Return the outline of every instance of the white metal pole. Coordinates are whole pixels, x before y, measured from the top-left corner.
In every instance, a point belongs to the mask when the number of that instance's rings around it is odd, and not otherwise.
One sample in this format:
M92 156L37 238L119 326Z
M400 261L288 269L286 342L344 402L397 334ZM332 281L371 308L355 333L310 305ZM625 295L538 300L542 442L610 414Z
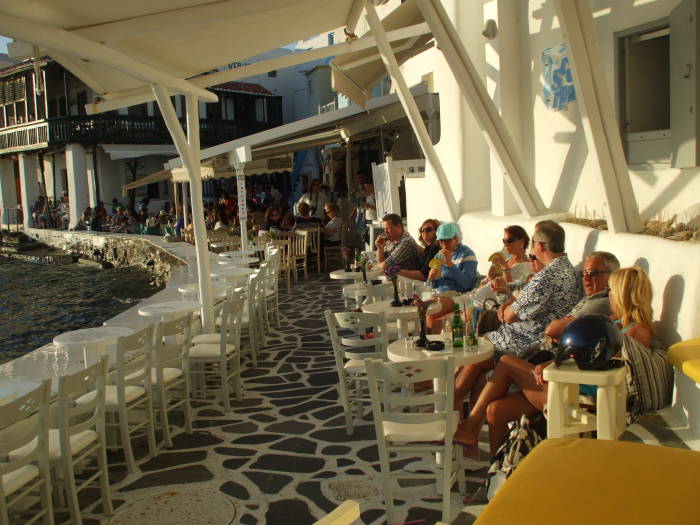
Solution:
M433 145L417 105L403 76L386 35L384 28L371 0L365 1L366 18L370 29L376 41L378 49L388 73L397 89L397 94L424 154L435 171L447 203L451 220L456 221L459 216L459 208L438 155Z
M184 224L185 230L190 223L189 212L189 182L182 182L183 194L183 216Z
M245 176L242 170L236 169L237 173L236 177L238 198L239 220L240 224L241 246L243 250L248 246L247 229L247 210L246 193Z
M351 147L351 143L348 139L346 146L346 164L345 168L346 176L346 185L347 189L346 193L346 197L350 197L351 185L353 179L352 174L352 168Z
M187 118L189 142L185 136L172 104L169 93L163 85L155 85L153 91L166 124L180 156L188 170L188 175L191 185L192 223L194 227L195 247L197 256L198 280L202 307L201 311L203 329L207 332L213 332L214 322L210 281L210 273L209 256L204 218L201 185L201 170L199 156L199 133L198 102L195 96L187 96ZM196 146L191 146L196 140Z

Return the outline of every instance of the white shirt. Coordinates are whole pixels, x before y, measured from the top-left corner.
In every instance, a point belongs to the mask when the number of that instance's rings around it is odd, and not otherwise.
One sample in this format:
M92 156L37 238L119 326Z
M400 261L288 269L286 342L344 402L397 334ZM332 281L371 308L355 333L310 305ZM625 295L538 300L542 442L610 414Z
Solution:
M318 192L308 192L303 194L297 203L297 208L300 203L305 202L310 206L311 210L310 215L321 219L325 219L325 204L330 200L325 192L320 191Z

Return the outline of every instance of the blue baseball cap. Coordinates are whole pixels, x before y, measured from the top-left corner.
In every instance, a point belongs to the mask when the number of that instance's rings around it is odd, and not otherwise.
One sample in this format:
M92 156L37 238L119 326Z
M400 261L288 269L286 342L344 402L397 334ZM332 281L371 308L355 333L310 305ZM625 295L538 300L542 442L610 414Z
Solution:
M437 232L437 240L448 240L453 238L456 236L461 237L461 231L459 225L450 221L449 223L444 223L439 226Z

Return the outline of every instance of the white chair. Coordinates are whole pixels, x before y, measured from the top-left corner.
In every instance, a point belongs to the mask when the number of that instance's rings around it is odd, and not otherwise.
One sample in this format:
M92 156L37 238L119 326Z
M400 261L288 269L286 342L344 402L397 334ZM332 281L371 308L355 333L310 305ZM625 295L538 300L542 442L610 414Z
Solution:
M359 503L353 500L346 500L324 517L314 523L314 525L350 525L360 518L360 508Z
M139 471L134 458L131 435L143 427L147 438L149 453L152 458L158 454L155 442L151 379L153 336L153 327L149 325L128 336L118 338L116 345L116 369L114 375L114 384L106 386L105 407L108 418L106 427L118 427L120 436L120 446L108 445L109 449L122 448L128 472L135 473ZM76 399L76 404L87 404L93 401L96 392L91 392ZM143 413L140 420L131 416L134 411Z
M290 292L291 288L291 278L293 270L293 263L290 256L291 250L291 241L288 239L284 239L278 240L271 241L271 245L278 249L280 252L280 259L279 272L280 278L283 273L287 283L287 292Z
M387 511L387 523L396 522L393 503L394 479L416 478L420 479L435 478L438 490L442 495L442 521L450 522L450 495L454 477L458 478L460 494L465 493L465 481L461 447L453 447L452 440L458 421L458 413L453 410L454 384L454 357L447 358L391 363L369 359L365 361L379 452L383 488ZM390 471L389 454L402 452L415 453L443 453L443 468L434 473L412 473L402 470ZM432 379L435 387L432 393L414 393L414 384ZM456 476L452 467L453 451L457 457Z
M58 391L57 428L49 431L49 456L55 473L59 471L72 524L79 525L83 522L79 506L78 493L99 478L103 513L109 517L113 511L109 482L106 451L105 416L105 397L107 377L108 358L104 355L98 363L76 373L59 378ZM96 471L77 485L74 473L92 455L96 455L97 463ZM94 392L91 402L76 404L75 400L88 392Z
M271 318L277 328L280 328L279 301L279 272L280 256L279 251L276 250L268 256L267 262L261 263L260 268L264 272L263 283L265 298L267 318L266 318L268 329Z
M3 426L1 430L0 455L4 460L0 464L0 525L7 525L19 523L27 524L36 523L40 518L45 525L54 524L51 494L50 467L48 453L48 432L50 380L44 380L40 386L29 393L0 405L0 421ZM38 493L41 504L33 517L27 517L32 511L15 508L14 512L10 512L10 507L16 507L27 498ZM22 447L28 447L27 452L13 460L8 455L13 451ZM18 521L14 516L23 516Z
M250 275L245 300L245 306L241 323L242 331L242 335L247 336L253 365L257 367L257 362L258 350L264 345L265 337L264 330L266 314L265 307L265 295L262 271L258 270L255 274Z
M626 388L625 377L628 371L627 366L605 371L580 371L573 360L566 360L557 367L553 363L543 370L543 379L548 382L546 416L547 414L547 438L564 437L592 431L597 431L597 438L615 440L623 433L626 427ZM596 403L596 414L592 413L579 405L579 388L581 384L597 385Z
M169 423L168 412L180 407L184 415L186 433L192 434L192 414L190 401L191 387L190 381L189 350L191 343L191 332L193 313L188 313L176 319L156 324L154 335L154 353L153 366L151 374L151 385L154 392L153 398L159 410L163 434L163 443L166 448L172 448L172 439ZM179 391L179 398L174 398L172 392ZM168 342L174 339L174 343Z
M364 359L371 358L386 359L387 345L387 331L385 318L383 313L378 314L349 312L335 313L327 309L324 313L329 331L333 349L338 377L338 386L340 399L345 413L346 431L350 436L354 431L354 420L356 416L361 419L364 406L371 402L366 390L366 376L364 364ZM368 339L364 337L368 329L372 330L373 337Z
M290 240L290 262L295 281L298 281L298 272L303 269L304 273L304 279L308 281L308 267L307 263L308 239L308 232L301 230L290 232L285 236Z
M189 357L192 373L200 375L202 379L198 383L202 390L201 398L206 399L207 378L213 378L218 382L225 411L230 411L230 386L232 381L236 399L240 399L242 395L242 389L240 373L240 349L241 323L244 305L244 301L241 289L232 293L231 299L223 302L219 324L221 328L219 333L199 334L192 339L192 345L189 351ZM210 365L219 365L215 367Z

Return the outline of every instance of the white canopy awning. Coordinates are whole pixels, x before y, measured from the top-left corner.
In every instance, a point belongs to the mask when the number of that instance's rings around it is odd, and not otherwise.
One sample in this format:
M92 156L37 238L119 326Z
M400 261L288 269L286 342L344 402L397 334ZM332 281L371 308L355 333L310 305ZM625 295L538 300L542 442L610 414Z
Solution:
M339 55L331 62L332 70L332 84L334 90L348 97L357 105L364 106L371 97L371 88L388 75L386 68L377 49L373 47L368 49ZM414 0L407 0L383 19L382 24L387 32L415 26L425 22ZM399 64L433 46L432 34L428 33L417 35L397 40L391 42L392 49Z
M16 40L7 47L14 58L49 55L86 83L103 99L118 98L155 84L163 85L174 92L194 94L204 100L215 101L217 96L186 79L211 71L221 66L346 25L356 0L147 0L91 0L33 0L21 2L0 2L0 33Z
M135 158L152 155L156 155L169 156L177 153L176 146L167 144L159 145L148 145L126 144L100 144L100 147L109 155L112 160Z
M352 106L321 114L228 142L202 150L200 156L203 161L216 157L229 157L234 152L244 150L250 153L249 157L241 160L239 167L246 171L258 161L275 158L305 149L364 138L369 133L376 134L378 128L405 118L405 113L396 94L391 94L383 97L371 99L364 108ZM412 92L421 111L428 117L439 110L439 99L437 94L429 93L425 84L420 84L412 88ZM165 164L166 169L182 167L182 160L176 157ZM235 163L229 158L229 166L233 167Z

